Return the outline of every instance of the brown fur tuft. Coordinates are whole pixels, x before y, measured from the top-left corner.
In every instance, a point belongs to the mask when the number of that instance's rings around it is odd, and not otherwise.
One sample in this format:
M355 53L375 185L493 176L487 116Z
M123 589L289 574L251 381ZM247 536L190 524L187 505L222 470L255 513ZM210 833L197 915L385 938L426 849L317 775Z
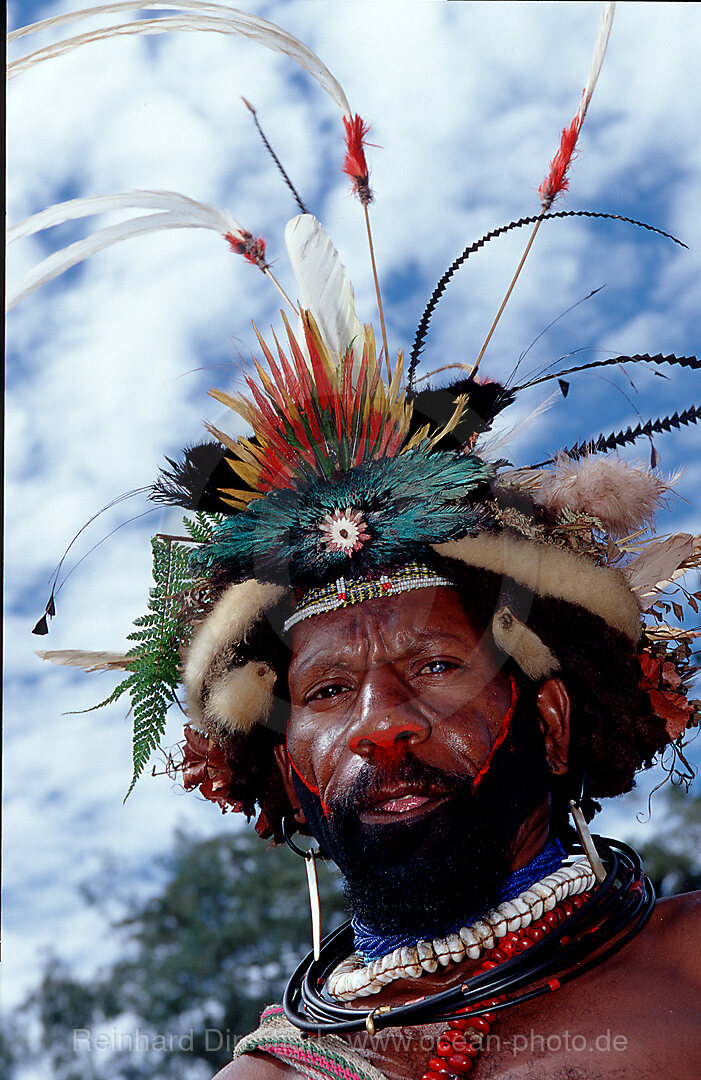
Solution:
M606 532L614 536L623 536L649 526L671 486L645 466L632 466L615 456L593 455L574 460L564 455L557 458L554 469L543 473L539 488L534 492L535 501L556 515L565 509L597 518Z

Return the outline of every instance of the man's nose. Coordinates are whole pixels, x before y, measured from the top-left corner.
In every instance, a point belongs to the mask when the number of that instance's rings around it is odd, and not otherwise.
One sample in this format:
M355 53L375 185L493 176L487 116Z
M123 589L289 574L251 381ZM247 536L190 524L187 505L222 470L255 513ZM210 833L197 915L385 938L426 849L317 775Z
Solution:
M408 748L423 742L431 735L431 725L421 714L407 688L392 670L390 665L384 665L368 673L363 681L356 703L356 719L351 731L348 744L351 751L362 757L369 757L379 752L386 753Z

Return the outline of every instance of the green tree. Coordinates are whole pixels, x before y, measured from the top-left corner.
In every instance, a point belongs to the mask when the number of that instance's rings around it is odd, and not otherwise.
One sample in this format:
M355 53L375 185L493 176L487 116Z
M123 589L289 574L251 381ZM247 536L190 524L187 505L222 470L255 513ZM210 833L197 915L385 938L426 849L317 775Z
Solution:
M198 1080L209 1077L230 1059L236 1040L256 1026L263 1006L279 1000L288 975L311 946L306 876L302 860L283 847L271 850L249 829L201 842L180 833L166 865L167 877L162 891L145 901L131 904L113 924L123 942L124 956L90 983L52 961L47 966L41 983L23 1008L38 1021L40 1058L51 1063L53 1080L149 1080L166 1075L173 1080ZM324 932L346 918L335 874L319 866ZM114 904L113 884L108 878L83 890L91 904Z
M11 1016L3 1016L0 1031L0 1080L13 1080L17 1073L17 1069L26 1058L28 1051L28 1045L17 1017Z

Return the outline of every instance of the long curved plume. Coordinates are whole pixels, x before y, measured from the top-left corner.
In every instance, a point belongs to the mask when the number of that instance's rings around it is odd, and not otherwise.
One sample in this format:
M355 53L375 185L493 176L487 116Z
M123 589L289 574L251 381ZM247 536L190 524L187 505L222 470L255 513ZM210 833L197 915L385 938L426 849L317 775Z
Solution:
M297 38L273 23L237 9L203 0L177 0L161 4L153 0L123 0L117 3L103 4L42 20L19 29L8 35L8 42L41 31L93 16L151 10L183 10L186 14L125 22L66 37L11 62L8 66L8 79L44 61L63 55L85 44L116 36L164 33L170 31L210 32L243 36L273 51L287 55L312 76L330 96L349 120L353 117L344 89L316 54Z
M285 241L298 288L301 307L310 311L326 344L332 353L338 356L344 356L348 348L352 346L354 359L353 372L356 376L362 360L364 345L364 332L355 312L353 288L347 277L339 254L319 221L311 215L305 214L290 219L285 230Z
M618 214L585 210L559 210L529 216L496 228L486 233L478 240L467 246L442 275L428 300L418 324L410 356L408 371L408 387L411 392L414 386L416 370L420 356L425 346L430 321L441 298L449 283L468 258L489 242L513 230L531 225L542 220L573 218L579 217L604 220L616 220L654 233L671 240L679 246L687 248L686 244L673 235L647 223Z
M50 207L22 221L8 229L8 242L12 242L68 221L114 210L137 209L173 212L182 219L184 225L190 222L195 227L210 228L224 235L228 232L243 234L245 230L233 216L215 206L200 202L176 192L161 190L138 190L130 192L74 199Z
M63 55L91 42L122 36L164 33L174 31L210 32L244 37L273 51L287 55L316 80L341 110L345 127L347 150L344 166L363 205L376 287L384 347L387 355L386 332L374 258L367 205L372 197L364 153L364 140L369 126L358 116L353 115L344 89L316 54L297 38L275 24L238 9L204 0L177 0L163 5L155 0L119 0L42 20L8 34L8 43L38 32L53 29L89 17L134 13L158 9L159 16L149 19L136 19L67 36L10 62L7 69L9 79L47 60ZM134 223L123 236L109 231L95 237L92 245L70 249L67 262L56 256L23 281L13 300L14 304L34 288L103 247L132 235L162 228L188 227L172 218L168 220ZM263 246L245 231L244 239L232 241L232 248L247 257L254 255L253 261L269 276L285 300L293 306L263 261ZM162 15L164 9L182 11L179 15ZM198 221L197 227L210 227Z
M158 231L185 228L202 228L212 230L222 235L232 249L267 273L277 286L265 260L265 243L262 238L255 238L230 214L215 206L194 200L176 192L152 190L139 191L76 199L52 206L12 226L8 231L8 242L12 242L65 222L96 214L127 209L137 209L154 211L96 231L50 255L34 267L8 292L6 306L8 311L33 291L73 266L105 248L135 236Z

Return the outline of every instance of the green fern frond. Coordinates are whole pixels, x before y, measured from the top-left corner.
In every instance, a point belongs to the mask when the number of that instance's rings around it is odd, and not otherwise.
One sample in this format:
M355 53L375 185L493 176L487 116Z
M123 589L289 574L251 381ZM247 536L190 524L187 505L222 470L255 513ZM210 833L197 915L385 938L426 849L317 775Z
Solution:
M80 712L90 712L113 703L126 694L130 697L133 716L133 774L125 799L129 796L164 733L167 711L176 698L181 676L180 651L189 633L189 626L180 616L185 596L195 582L188 565L192 554L192 544L204 544L211 541L214 527L225 520L225 514L210 514L198 511L193 518L185 517L183 523L188 539L152 538L154 586L149 589L148 611L134 620L134 629L126 637L133 644L126 655L128 662L127 673L111 694L100 703Z
M130 683L129 676L121 681L116 688L104 699L98 703L85 709L77 710L69 710L62 715L81 715L92 712L116 702L129 689Z
M184 528L188 534L195 543L202 544L211 542L213 538L213 532L214 526L223 524L226 516L222 513L208 513L201 511L196 511L194 519L186 518L183 519Z
M131 699L134 717L133 740L133 775L125 800L129 795L164 733L167 710L174 701L181 674L179 648L183 641L184 630L177 617L181 607L183 594L193 583L188 571L189 547L173 541L154 538L152 542L154 587L149 590L149 613L134 620L135 629L127 638L136 644L126 653L130 663L128 676L114 693L128 690Z

